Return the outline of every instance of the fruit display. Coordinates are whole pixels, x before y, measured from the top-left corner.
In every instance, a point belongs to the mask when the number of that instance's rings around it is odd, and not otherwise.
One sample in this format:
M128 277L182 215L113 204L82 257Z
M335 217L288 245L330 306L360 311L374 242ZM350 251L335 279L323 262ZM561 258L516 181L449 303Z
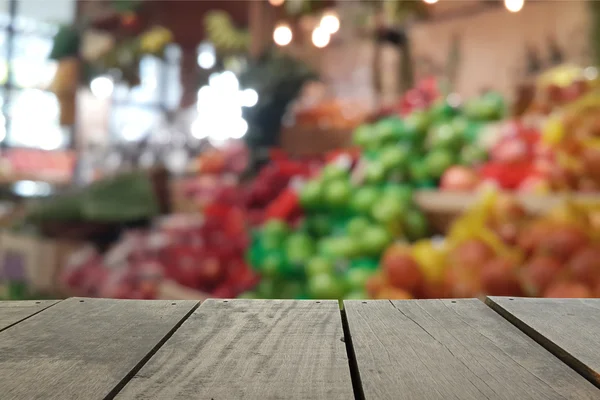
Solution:
M524 115L549 115L567 105L576 101L597 86L598 72L595 67L582 68L578 66L570 64L565 64L550 69L539 75L534 83L533 90L533 95L530 102L524 110Z
M248 261L260 274L262 279L255 292L246 295L264 298L326 298L330 299L353 298L366 298L365 286L367 279L377 271L382 252L395 240L414 240L425 237L428 233L427 221L412 201L412 189L405 185L390 183L380 185L364 182L356 154L343 153L326 165L317 175L296 185L297 198L303 212L302 217L290 223L276 218L269 218L254 235L252 246L248 252Z
M171 281L196 291L199 297L218 297L231 298L253 287L257 281L257 277L244 261L244 251L247 245L243 215L240 210L234 208L216 207L208 210L203 217L192 218L188 215L169 217L159 223L157 227L149 231L126 231L120 240L105 253L101 254L92 247L86 247L72 256L61 274L61 280L68 293L96 297L145 299L157 298L162 283Z
M375 122L383 118L396 115L401 116L405 116L416 110L429 108L440 97L439 84L435 78L428 78L422 80L413 88L409 90L395 103L391 105L387 105L378 110L368 119L372 122Z
M291 179L297 176L301 177L310 175L314 171L319 169L322 163L321 158L290 158L286 153L279 151L271 151L269 158L269 163L259 170L258 174L250 181L244 183L240 182L240 174L246 167L236 169L232 166L240 161L240 157L247 153L237 150L229 152L219 153L220 167L216 170L212 169L208 170L201 167L196 177L187 179L178 183L175 196L183 197L193 204L193 209L200 212L205 206L216 203L242 207L248 215L250 226L261 222L266 215L281 213L277 204L285 208L285 192ZM200 158L199 165L206 165L206 158ZM210 165L217 165L212 160Z
M396 244L386 249L381 262L381 270L368 281L367 286L369 296L376 298L408 298L475 297L484 295L554 297L600 297L600 226L599 222L600 210L597 204L578 204L567 202L545 215L536 217L531 216L511 197L489 190L480 202L455 222L444 240L430 239L421 240L411 246Z
M550 174L555 161L555 156L551 149L543 143L537 124L526 124L520 120L502 122L496 126L495 141L489 145L488 160L474 167L467 168L454 166L445 171L441 179L440 189L457 191L464 190L471 190L483 183L492 183L503 190L507 190L541 194L550 191Z
M428 109L415 110L403 118L396 116L385 118L375 123L359 126L354 133L354 143L364 149L364 171L367 182L377 184L388 181L405 182L417 188L432 188L437 187L445 171L457 164L469 166L476 165L487 159L487 153L482 138L483 127L490 122L498 120L503 117L505 110L504 99L496 92L489 92L478 98L470 100L461 105L454 104L452 96L438 100Z
M596 192L600 190L600 119L599 115L600 107L600 91L591 91L584 97L564 108L561 113L557 113L547 121L543 131L543 140L556 152L556 163L551 172L550 179L554 189L560 191L575 190L583 192Z

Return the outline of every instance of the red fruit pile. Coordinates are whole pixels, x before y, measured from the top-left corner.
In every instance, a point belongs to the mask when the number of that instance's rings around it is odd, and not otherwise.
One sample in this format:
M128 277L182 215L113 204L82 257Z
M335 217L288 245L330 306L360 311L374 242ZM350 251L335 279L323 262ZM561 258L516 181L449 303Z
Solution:
M502 128L501 138L493 147L490 152L490 161L481 166L479 172L480 178L484 181L492 181L502 189L531 191L543 186L547 186L547 175L549 167L553 162L551 151L544 148L540 141L541 134L537 129L528 127L517 121L507 122Z
M418 85L408 91L394 104L383 107L370 117L369 120L374 122L380 119L394 115L406 116L416 110L428 109L440 96L438 85L439 84L435 78L431 77L431 78L424 79L417 84Z
M86 249L73 257L63 273L62 280L70 291L80 295L116 298L151 299L157 297L162 283L167 280L174 281L181 285L198 291L200 296L205 295L228 298L235 297L241 293L250 289L257 283L257 278L244 261L244 253L248 242L246 237L243 213L238 208L224 207L209 207L203 220L199 221L187 216L183 217L173 216L162 222L158 228L149 232L129 232L102 257L93 249Z

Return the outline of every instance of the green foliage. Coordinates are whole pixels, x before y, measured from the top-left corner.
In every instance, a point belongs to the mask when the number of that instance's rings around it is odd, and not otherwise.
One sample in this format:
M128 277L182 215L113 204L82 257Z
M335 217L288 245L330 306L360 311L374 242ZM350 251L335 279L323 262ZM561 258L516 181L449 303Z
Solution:
M224 54L247 52L250 42L250 33L245 29L236 28L230 16L224 11L218 10L214 10L207 13L204 19L204 25L208 39L215 47L219 53Z
M81 36L79 31L73 26L62 25L54 38L53 46L49 58L55 60L59 60L68 57L77 56L79 51Z
M83 221L106 222L127 222L155 216L159 211L158 202L154 193L152 184L146 174L136 172L123 174L110 178L95 182L79 191L54 197L41 202L28 215L28 220L32 222L55 221Z
M134 11L138 9L142 2L142 0L112 0L111 3L112 8L116 11L122 13Z

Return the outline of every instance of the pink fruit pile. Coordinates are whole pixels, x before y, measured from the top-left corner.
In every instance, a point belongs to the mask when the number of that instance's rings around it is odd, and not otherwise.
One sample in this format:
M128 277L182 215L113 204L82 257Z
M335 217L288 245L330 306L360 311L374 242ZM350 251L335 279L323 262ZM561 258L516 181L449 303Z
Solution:
M222 207L218 209L209 209L203 219L196 220L188 215L182 217L172 216L162 222L157 228L147 232L129 232L105 254L101 256L94 248L87 248L74 255L62 275L62 280L68 291L79 295L118 298L147 299L157 298L162 283L169 280L212 297L235 297L239 294L252 288L257 282L257 278L244 261L244 252L247 245L243 213L238 209L230 207Z

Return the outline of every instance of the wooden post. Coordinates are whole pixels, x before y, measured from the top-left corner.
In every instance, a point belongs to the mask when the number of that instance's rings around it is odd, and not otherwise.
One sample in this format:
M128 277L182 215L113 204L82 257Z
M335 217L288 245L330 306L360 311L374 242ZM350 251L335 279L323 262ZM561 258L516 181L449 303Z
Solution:
M249 8L248 12L249 16L249 31L251 36L250 51L250 55L254 60L261 56L270 43L273 25L272 14L273 14L269 4L263 0L254 0L249 3Z

